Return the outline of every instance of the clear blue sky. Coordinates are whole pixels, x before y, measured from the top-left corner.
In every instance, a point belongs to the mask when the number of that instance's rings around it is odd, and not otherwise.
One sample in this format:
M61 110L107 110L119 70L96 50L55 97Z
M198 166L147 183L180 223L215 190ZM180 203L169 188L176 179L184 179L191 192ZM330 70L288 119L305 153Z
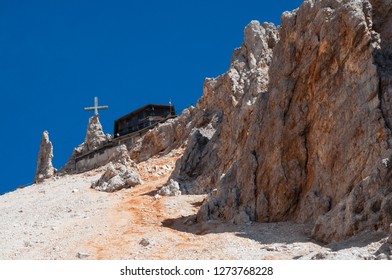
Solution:
M280 24L280 16L283 11L297 8L302 1L262 1L258 0L242 1L220 0L175 1L89 0L0 0L0 54L1 138L0 194L33 181L41 136L44 130L48 130L54 147L54 165L57 169L65 164L74 147L83 142L88 119L93 114L82 109L87 106L92 106L94 96L98 96L101 105L109 105L109 110L100 112L100 119L105 133L112 133L114 120L131 111L149 103L167 103L171 99L178 112L196 102L201 95L205 77L215 77L227 71L233 50L241 45L244 27L253 19Z

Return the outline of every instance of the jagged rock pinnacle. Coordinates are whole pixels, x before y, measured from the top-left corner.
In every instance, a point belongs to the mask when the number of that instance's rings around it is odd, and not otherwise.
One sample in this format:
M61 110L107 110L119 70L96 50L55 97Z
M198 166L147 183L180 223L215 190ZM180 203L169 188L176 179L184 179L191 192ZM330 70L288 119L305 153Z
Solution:
M99 120L99 115L95 115L91 117L90 116L88 125L84 142L77 147L74 151L74 154L80 154L95 150L96 149L109 140L110 135L105 135L103 131L102 126Z
M52 163L53 155L53 146L49 139L49 135L48 131L44 131L42 135L42 136L39 153L38 156L36 174L34 179L34 183L39 183L43 181L45 179L50 178L54 176L57 170L53 167Z
M65 166L60 169L61 172L72 172L76 171L76 164L75 159L80 156L88 153L92 152L97 149L104 146L107 143L111 141L111 135L107 134L105 135L103 131L102 126L99 120L99 115L95 115L89 118L87 127L86 134L84 142L74 149L72 154ZM117 153L116 151L112 157L116 157ZM101 164L103 165L107 163L107 162ZM83 167L82 170L86 170Z
M104 143L107 139L103 131L102 126L99 120L99 115L95 115L91 117L90 117L87 130L86 135L84 142L85 148L90 151L95 149Z

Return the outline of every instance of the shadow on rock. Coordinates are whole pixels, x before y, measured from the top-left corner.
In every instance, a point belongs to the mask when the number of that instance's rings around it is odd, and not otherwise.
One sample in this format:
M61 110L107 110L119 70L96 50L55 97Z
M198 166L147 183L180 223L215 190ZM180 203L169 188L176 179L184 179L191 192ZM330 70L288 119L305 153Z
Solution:
M167 219L162 222L162 226L182 232L191 233L197 235L218 234L220 233L231 232L240 237L254 240L262 244L282 243L283 244L293 243L310 242L320 245L322 244L310 238L312 226L305 224L298 224L291 222L265 223L254 223L254 222L241 225L237 225L229 223L223 223L219 221L209 221L200 223L196 223L196 215L192 215L174 219Z

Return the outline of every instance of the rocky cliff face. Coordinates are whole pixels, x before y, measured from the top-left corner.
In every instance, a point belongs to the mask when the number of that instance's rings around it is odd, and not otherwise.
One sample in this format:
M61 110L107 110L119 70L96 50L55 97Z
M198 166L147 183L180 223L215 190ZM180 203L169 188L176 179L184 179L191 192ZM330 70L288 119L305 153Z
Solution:
M193 119L193 128L183 157L177 164L172 178L180 182L182 190L187 193L201 193L208 192L217 187L221 178L236 161L243 156L241 147L244 147L248 137L257 100L266 98L269 77L267 73L272 57L272 51L278 39L278 33L274 25L265 23L261 26L257 21L253 21L245 28L243 45L233 53L229 71L215 79L206 79L204 86L202 98L197 103L195 115Z
M392 39L390 31L392 27L390 13L392 6L392 1L363 1L362 4L366 12L367 33L371 33L372 43L372 62L377 69L371 71L372 76L376 83L376 93L379 104L377 108L380 115L379 120L383 130L376 134L375 142L367 142L365 137L361 137L365 142L356 149L365 152L371 151L375 154L367 159L367 176L359 182L355 182L353 186L331 211L318 218L313 233L316 238L327 241L344 238L366 229L375 229L382 228L387 229L392 220L392 196L390 155L391 141L391 112L392 105L390 97L392 92L391 81L392 76L391 49ZM377 143L380 143L381 150L374 149ZM368 123L368 131L376 122ZM383 164L384 168L380 167L380 157Z
M243 47L234 52L230 68L227 73L215 79L206 79L203 95L197 105L192 130L183 158L178 162L172 178L179 181L182 191L190 193L211 192L211 196L202 207L197 220L218 219L240 223L250 220L264 222L290 220L316 223L313 232L315 238L326 242L347 237L365 229L389 228L392 218L392 186L390 182L391 128L392 31L390 11L392 7L391 1L308 0L304 2L298 10L284 13L279 31L272 25L253 22L246 27Z
M238 223L251 221L270 222L287 220L314 224L313 235L316 239L327 242L346 238L364 230L388 229L392 219L392 166L391 159L392 98L392 0L306 0L298 9L282 14L282 25L278 28L271 24L253 21L245 28L243 45L234 51L229 69L224 75L205 81L203 93L195 108L186 109L180 117L159 125L142 136L129 150L131 159L138 163L158 154L166 154L175 149L184 148L184 154L178 161L170 179L178 182L182 193L210 193L197 215L197 221L216 219ZM75 149L73 156L100 147L106 140L98 121L93 117L90 121L85 142Z
M40 183L44 181L44 179L46 179L50 178L54 176L57 170L53 167L52 163L53 155L53 146L49 139L49 135L48 131L44 131L42 135L40 147L38 156L36 172L34 180L34 183Z

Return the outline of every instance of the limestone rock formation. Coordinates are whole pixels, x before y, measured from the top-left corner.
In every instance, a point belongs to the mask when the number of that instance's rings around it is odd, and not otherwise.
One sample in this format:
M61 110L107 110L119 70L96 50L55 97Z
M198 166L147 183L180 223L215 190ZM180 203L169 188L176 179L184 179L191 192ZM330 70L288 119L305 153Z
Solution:
M114 151L109 158L108 161L112 163L117 163L125 165L128 165L132 167L136 167L136 166L133 160L131 160L129 152L126 146L127 145L122 144L114 148Z
M198 220L220 219L237 223L251 221L269 222L289 220L314 223L313 236L319 240L326 242L345 238L367 229L388 229L392 219L392 193L391 168L386 163L391 159L392 83L392 20L390 15L392 0L306 0L298 10L284 13L279 31L271 24L261 25L254 21L246 27L243 46L234 52L229 70L219 78L206 80L202 97L197 104L187 148L182 159L177 164L172 178L178 181L182 190L188 193L212 192L198 214Z
M142 183L137 172L132 169L129 165L124 165L120 163L109 163L106 168L104 173L99 180L93 183L91 187L98 191L113 192L125 188L130 188Z
M42 135L40 147L38 156L36 172L34 180L34 183L39 183L44 181L44 179L50 178L54 176L57 170L53 167L52 163L53 155L53 146L49 139L49 135L48 131L44 131Z
M175 149L179 148L186 145L189 134L192 129L193 125L192 121L195 117L195 108L191 106L183 111L181 115L174 119L170 119L165 122L158 125L150 130L140 138L130 147L129 147L131 159L138 163L144 161L155 155L160 154L164 155Z
M183 192L188 193L206 193L217 187L222 176L230 166L242 156L242 147L244 147L251 124L251 117L254 113L257 98L265 99L269 77L267 75L272 56L272 51L278 39L278 32L273 24L265 23L261 25L256 21L252 21L244 30L244 42L240 49L234 50L229 70L223 75L215 79L206 79L202 97L197 103L193 126L184 155L181 160L177 162L172 178L178 181Z
M88 125L84 142L76 148L75 149L74 153L79 154L86 153L84 152L92 151L96 149L102 145L110 140L111 135L105 135L103 131L101 123L99 121L99 116L97 115L93 115L95 116L90 117Z
M85 169L80 170L76 170L76 163L75 161L77 157L95 150L103 145L109 143L113 137L109 134L104 134L101 123L100 123L98 114L93 116L91 118L90 116L87 128L84 142L74 149L71 156L65 166L60 169L60 173L68 173L78 171L84 171ZM102 166L110 161L108 161L101 165Z

